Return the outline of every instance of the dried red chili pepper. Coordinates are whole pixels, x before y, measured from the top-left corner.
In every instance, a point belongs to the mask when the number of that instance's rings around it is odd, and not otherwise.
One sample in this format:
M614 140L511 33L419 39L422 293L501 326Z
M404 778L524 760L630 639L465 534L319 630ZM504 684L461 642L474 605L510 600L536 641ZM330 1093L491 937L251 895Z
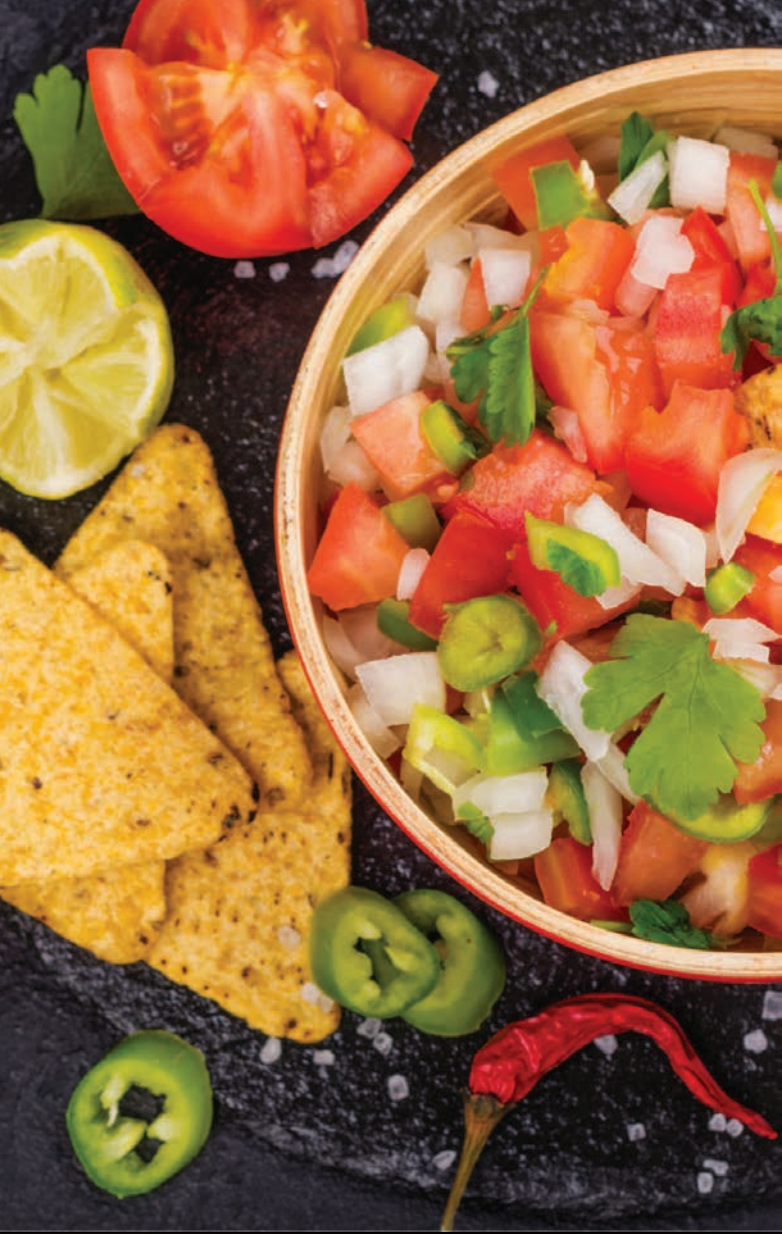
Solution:
M730 1098L706 1068L675 1018L653 1002L636 996L600 993L569 998L552 1005L536 1015L508 1025L493 1036L475 1055L464 1097L465 1133L463 1148L441 1226L442 1231L452 1231L454 1216L473 1168L491 1131L506 1113L522 1100L544 1075L597 1037L629 1031L639 1032L651 1038L665 1052L674 1071L700 1101L728 1117L735 1118L758 1135L776 1139L777 1133L762 1116Z

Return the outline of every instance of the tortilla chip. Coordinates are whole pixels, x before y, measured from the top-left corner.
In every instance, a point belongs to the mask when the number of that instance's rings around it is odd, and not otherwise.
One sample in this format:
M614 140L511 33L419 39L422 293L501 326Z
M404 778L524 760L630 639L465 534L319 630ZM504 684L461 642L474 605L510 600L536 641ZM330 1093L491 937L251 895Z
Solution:
M341 1011L322 998L312 984L308 955L312 910L321 899L350 881L351 783L346 760L313 702L295 653L290 653L280 664L313 755L314 778L304 811L259 814L251 825L235 828L224 842L201 854L188 854L168 864L166 888L169 915L146 961L173 980L203 994L265 1034L307 1042L319 1041L337 1028Z
M98 613L27 551L10 532L0 533L0 886L90 874L141 860L163 859L215 843L227 829L254 816L253 781L222 744Z
M159 427L135 452L100 503L77 530L54 568L66 580L108 548L131 537L154 544L166 555L172 570L174 612L175 688L188 705L213 730L244 765L260 787L260 808L292 808L307 795L312 772L303 737L291 714L288 699L277 674L273 653L259 606L234 539L232 523L208 447L194 430L173 423Z

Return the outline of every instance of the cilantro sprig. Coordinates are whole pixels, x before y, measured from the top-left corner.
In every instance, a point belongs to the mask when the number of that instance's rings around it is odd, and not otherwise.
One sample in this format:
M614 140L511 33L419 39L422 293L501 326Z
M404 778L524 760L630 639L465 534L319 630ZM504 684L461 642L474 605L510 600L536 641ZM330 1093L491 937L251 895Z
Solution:
M668 133L664 130L655 130L651 123L638 112L634 110L622 124L620 134L620 147L618 159L618 174L621 181L658 151L665 151L668 140ZM649 204L655 208L670 205L669 177L667 175L656 190Z
M532 365L528 311L535 299L547 271L543 270L524 304L512 314L505 326L495 329L497 317L495 312L491 323L483 329L455 340L447 349L446 356L452 365L451 372L457 399L468 404L479 398L478 416L492 442L504 441L506 445L525 444L535 426L537 411L537 389Z
M686 907L675 899L668 899L664 901L638 900L630 905L628 910L632 925L632 933L637 937L650 941L708 951L716 946L724 946L726 941L717 939L707 931L693 925Z
M583 719L589 728L615 731L655 703L655 709L631 747L625 763L632 789L665 815L686 822L700 818L722 792L728 793L737 775L736 761L754 763L764 739L760 724L766 714L758 689L727 665L711 659L708 637L687 622L668 620L644 614L632 614L610 646L611 659L592 666L584 677L588 689L582 701Z
M733 370L741 369L749 346L754 340L768 345L772 355L782 355L782 256L777 236L766 207L760 195L756 181L751 180L748 188L768 232L776 281L772 295L736 309L727 320L720 334L720 345L723 353L734 352Z
M15 99L13 116L32 159L37 186L42 199L41 215L45 218L74 221L106 218L121 214L137 213L138 209L119 176L110 157L97 121L90 89L75 78L67 67L61 64L35 77L31 93L20 93Z

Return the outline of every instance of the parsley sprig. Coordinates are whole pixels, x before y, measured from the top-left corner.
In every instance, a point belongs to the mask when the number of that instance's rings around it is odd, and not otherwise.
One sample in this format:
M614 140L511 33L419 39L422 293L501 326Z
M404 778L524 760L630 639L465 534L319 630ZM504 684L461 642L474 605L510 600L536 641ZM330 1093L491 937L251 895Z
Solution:
M60 64L35 77L31 93L17 94L13 111L14 119L32 158L37 186L42 199L41 215L45 218L74 221L106 218L121 214L137 213L138 209L121 180L108 153L96 116L90 88L79 82L65 65Z
M638 900L630 905L628 910L632 925L632 933L637 937L649 941L704 950L709 950L716 946L725 946L725 940L716 939L712 934L692 924L687 908L673 898L664 901Z
M487 327L456 340L447 348L446 355L452 366L451 373L457 398L466 404L479 399L478 416L492 442L504 441L506 445L525 444L535 426L537 410L536 386L532 364L528 312L536 297L548 270L543 270L524 303L510 317L507 324L495 330L498 313L493 309L493 319Z
M588 688L581 704L587 727L615 731L656 703L653 713L631 747L625 763L632 789L665 815L686 822L700 818L720 794L729 792L737 775L736 761L754 763L764 740L760 724L766 714L758 689L727 665L711 659L708 637L689 623L641 614L632 614L611 644L611 659L591 666L584 679Z
M776 281L772 295L741 307L731 314L720 333L720 345L723 353L734 352L734 370L742 367L746 353L753 340L767 344L772 355L782 355L782 256L777 236L766 207L760 195L756 182L751 180L748 188L768 232Z

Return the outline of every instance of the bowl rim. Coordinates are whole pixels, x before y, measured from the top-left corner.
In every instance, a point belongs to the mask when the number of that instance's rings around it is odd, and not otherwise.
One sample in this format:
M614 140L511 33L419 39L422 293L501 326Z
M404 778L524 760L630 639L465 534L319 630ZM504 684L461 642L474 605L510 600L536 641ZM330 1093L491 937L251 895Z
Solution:
M414 219L427 197L465 172L476 158L554 120L560 132L568 131L568 113L598 98L602 110L615 97L630 93L642 78L645 88L669 83L672 74L691 83L724 76L726 84L737 74L782 73L782 49L731 48L683 53L631 63L592 75L535 98L467 139L423 174L397 201L374 228L328 298L302 356L283 421L276 468L274 502L275 544L283 607L307 680L326 720L359 779L397 826L434 862L472 894L513 921L571 949L621 966L698 980L757 983L782 980L782 952L702 951L642 940L580 921L542 903L463 847L411 800L383 761L366 742L350 712L324 644L318 615L306 585L305 550L297 513L300 495L302 435L300 409L323 390L322 358L341 333L356 292L375 269L389 240ZM475 883L475 871L480 870L481 889Z

